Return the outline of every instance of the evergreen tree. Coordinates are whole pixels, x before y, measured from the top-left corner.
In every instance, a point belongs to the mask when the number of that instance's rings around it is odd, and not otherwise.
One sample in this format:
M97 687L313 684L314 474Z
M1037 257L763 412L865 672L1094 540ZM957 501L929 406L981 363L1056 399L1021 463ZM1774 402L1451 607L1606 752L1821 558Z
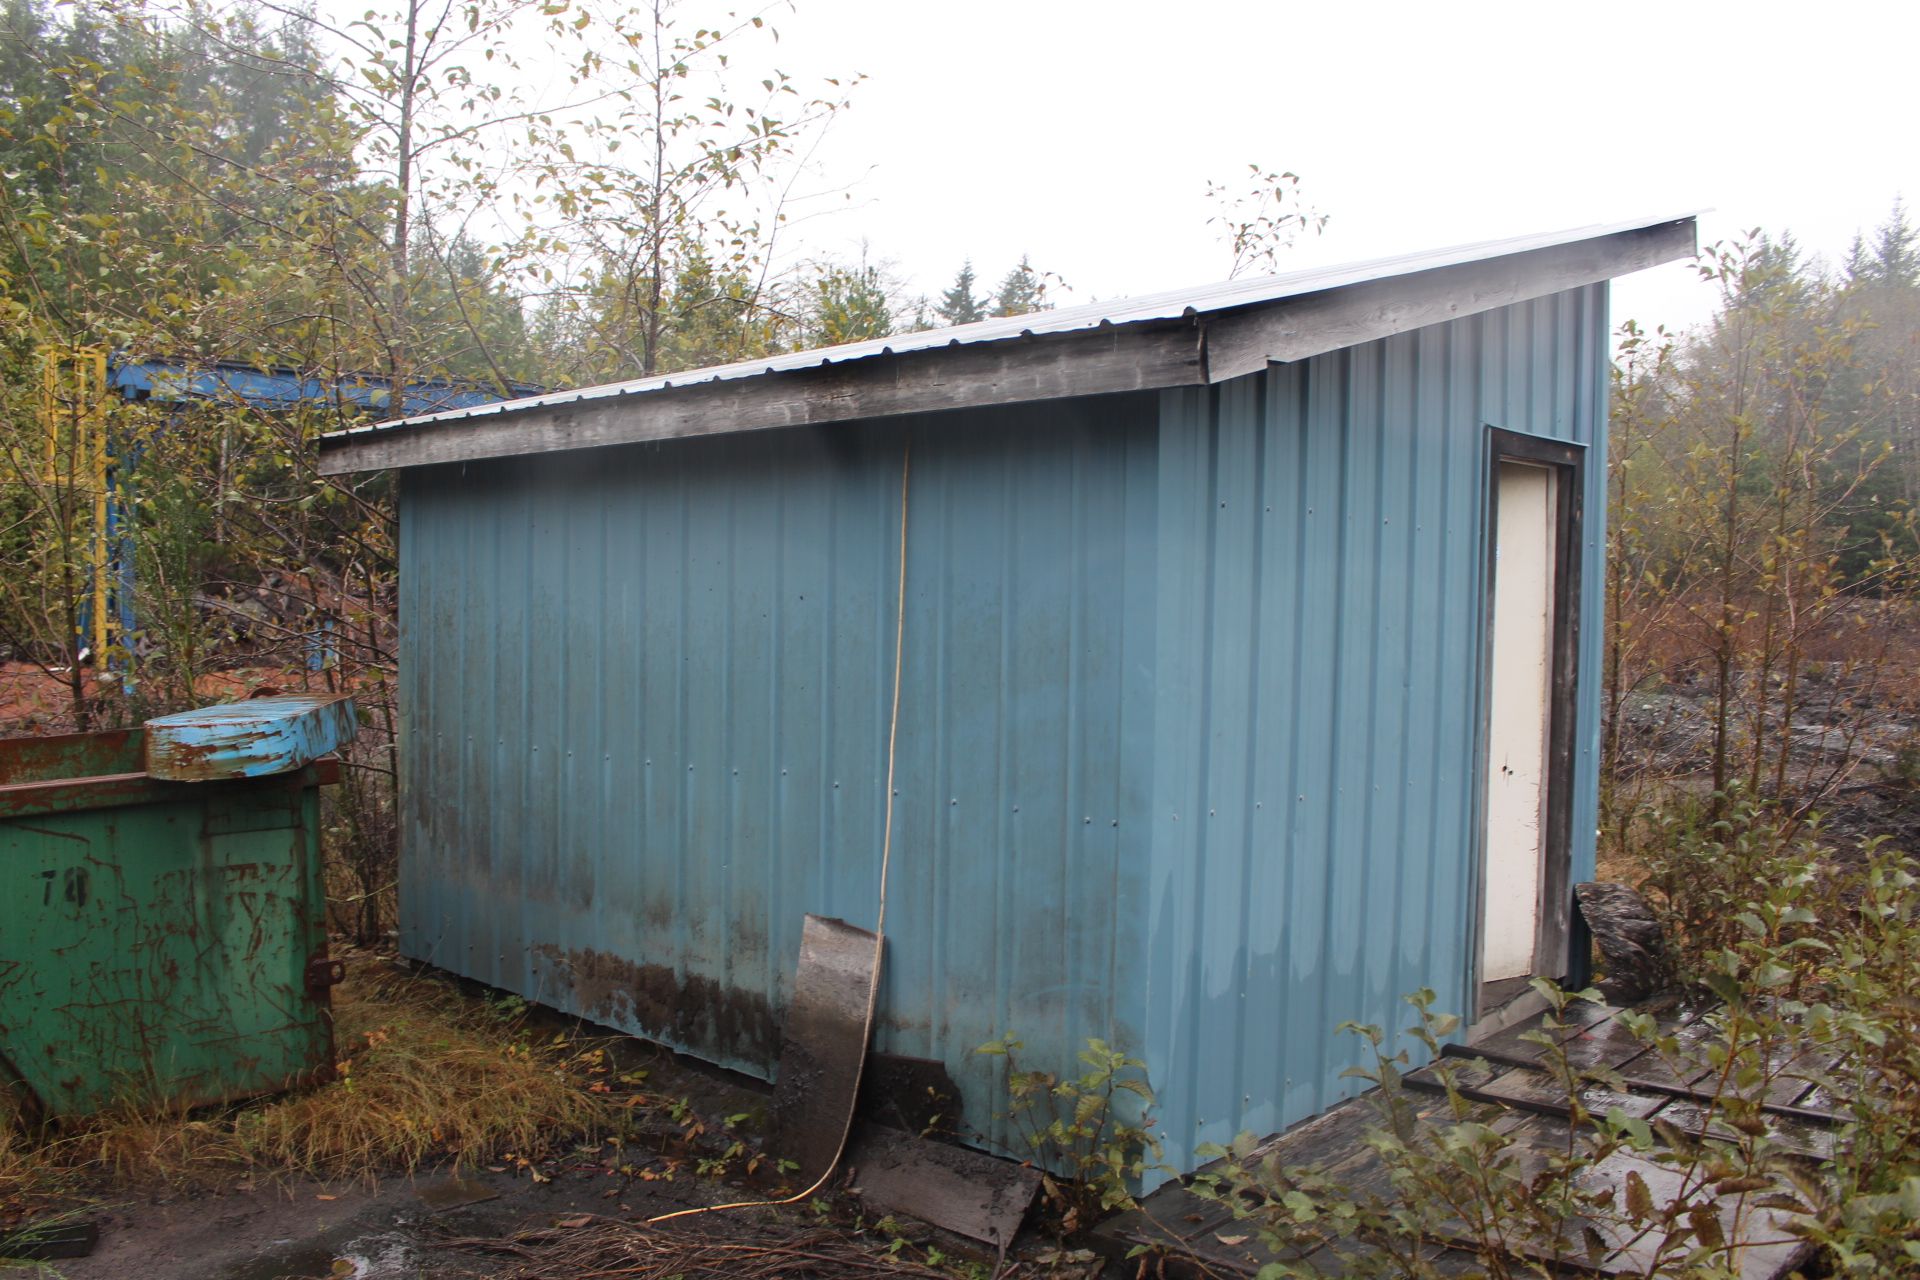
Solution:
M1908 220L1902 199L1896 199L1888 219L1876 232L1872 250L1871 270L1874 283L1903 288L1920 287L1920 247L1915 229Z
M969 259L964 262L952 286L944 293L935 309L935 314L946 325L968 324L987 318L984 302L975 296L976 275Z
M1867 249L1863 235L1857 232L1851 243L1843 265L1846 282L1850 284L1859 284L1869 280L1872 273L1872 259Z
M992 314L997 317L1016 316L1049 309L1051 304L1046 301L1046 285L1044 279L1032 266L1027 256L1023 255L1018 264L1004 277L995 299Z

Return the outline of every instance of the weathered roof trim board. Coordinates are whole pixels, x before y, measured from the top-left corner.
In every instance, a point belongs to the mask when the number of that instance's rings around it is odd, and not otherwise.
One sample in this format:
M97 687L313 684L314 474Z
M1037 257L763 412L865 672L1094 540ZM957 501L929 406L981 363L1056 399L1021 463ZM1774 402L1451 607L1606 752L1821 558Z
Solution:
M1499 258L1451 266L1288 299L1207 318L1207 380L1217 382L1255 372L1274 362L1292 362L1407 331L1566 291L1695 254L1696 226L1692 218Z
M1219 382L1265 368L1604 280L1693 254L1696 230L1693 214L1430 253L1363 264L997 321L591 389L354 429L321 439L322 474L424 465L943 410Z
M979 406L1012 404L1085 395L1196 384L1204 380L1197 322L1173 321L1077 334L911 352L766 374L750 379L694 383L612 398L598 398L484 418L461 418L359 435L323 437L319 470L326 474L513 456Z

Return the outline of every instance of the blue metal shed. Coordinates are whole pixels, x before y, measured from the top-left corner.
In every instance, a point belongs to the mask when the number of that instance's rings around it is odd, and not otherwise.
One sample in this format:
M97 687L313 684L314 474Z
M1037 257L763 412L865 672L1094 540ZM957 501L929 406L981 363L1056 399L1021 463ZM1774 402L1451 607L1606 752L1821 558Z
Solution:
M409 955L750 1073L770 1074L804 912L874 923L897 608L904 611L893 867L877 1049L944 1063L984 1144L1006 1142L1004 1080L975 1047L1012 1030L1033 1064L1063 1071L1096 1035L1146 1060L1170 1164L1190 1170L1196 1145L1300 1121L1352 1092L1342 1019L1402 1025L1401 994L1430 985L1444 1007L1485 1015L1506 995L1501 964L1560 976L1577 963L1569 886L1593 871L1610 277L1692 253L1692 217L1638 222L1023 317L400 422L328 438L323 470L401 468L403 948ZM1514 827L1512 781L1530 751L1537 776ZM1525 920L1498 905L1532 858ZM903 459L909 452L904 596L898 591ZM1534 493L1546 549L1526 544L1525 495ZM1504 632L1494 583L1531 623ZM1524 935L1519 960L1494 959L1501 932Z

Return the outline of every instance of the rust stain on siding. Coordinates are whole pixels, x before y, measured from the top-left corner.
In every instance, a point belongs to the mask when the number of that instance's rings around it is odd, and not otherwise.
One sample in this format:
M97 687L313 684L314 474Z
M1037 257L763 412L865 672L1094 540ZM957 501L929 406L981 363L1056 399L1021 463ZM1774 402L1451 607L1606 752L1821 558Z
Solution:
M765 997L757 992L725 987L709 977L678 974L667 965L638 963L590 948L565 949L553 944L535 944L531 952L550 966L553 979L573 993L575 1006L587 1019L640 1029L649 1036L733 1058L772 1063L779 1040L779 1022Z

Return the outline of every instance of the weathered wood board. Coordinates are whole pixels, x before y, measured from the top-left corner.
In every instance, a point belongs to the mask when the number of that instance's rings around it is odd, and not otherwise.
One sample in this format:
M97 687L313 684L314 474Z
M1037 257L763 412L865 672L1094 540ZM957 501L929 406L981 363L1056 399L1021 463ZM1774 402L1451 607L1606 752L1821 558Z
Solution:
M1659 1031L1680 1046L1672 1061L1645 1046L1610 1009L1582 1009L1563 1030L1545 1032L1574 1065L1619 1072L1626 1089L1589 1088L1582 1099L1590 1115L1616 1108L1632 1117L1667 1121L1683 1132L1731 1139L1733 1131L1708 1117L1711 1098L1702 1048L1715 1032L1702 1010L1672 1011ZM1456 1089L1475 1106L1474 1116L1509 1139L1521 1174L1545 1167L1551 1153L1567 1148L1570 1110L1565 1091L1543 1062L1551 1052L1536 1024L1503 1029L1476 1043L1447 1050ZM1117 1216L1095 1228L1095 1246L1116 1259L1137 1245L1172 1247L1172 1274L1252 1276L1276 1258L1261 1246L1258 1233L1226 1206L1199 1197L1175 1182L1155 1192L1134 1212ZM1614 1204L1625 1204L1629 1173L1662 1205L1683 1194L1688 1204L1715 1211L1737 1252L1741 1280L1773 1280L1804 1261L1809 1246L1789 1233L1779 1213L1756 1204L1756 1192L1713 1195L1697 1183L1685 1185L1676 1169L1634 1152L1619 1152L1584 1173L1590 1189L1612 1188ZM1311 1166L1361 1197L1394 1198L1386 1167L1365 1141L1366 1130L1382 1121L1369 1093L1262 1143L1250 1160L1277 1158L1282 1167ZM1834 1066L1815 1051L1783 1045L1762 1101L1771 1136L1780 1149L1815 1164L1833 1151L1834 1103L1814 1081ZM1524 1249L1529 1264L1553 1263L1608 1277L1644 1271L1658 1237L1610 1220L1569 1220L1558 1259ZM1445 1086L1432 1066L1409 1073L1404 1080L1422 1115L1445 1124ZM1430 1261L1442 1272L1479 1273L1470 1234L1462 1227ZM1303 1255L1312 1265L1339 1270L1339 1260L1322 1249ZM1585 1256L1589 1240L1598 1248L1597 1257Z
M771 1151L799 1166L794 1176L798 1185L809 1185L829 1171L851 1124L862 1064L868 1046L867 1007L881 961L876 935L838 919L806 915L793 994L784 1025L772 1106Z

